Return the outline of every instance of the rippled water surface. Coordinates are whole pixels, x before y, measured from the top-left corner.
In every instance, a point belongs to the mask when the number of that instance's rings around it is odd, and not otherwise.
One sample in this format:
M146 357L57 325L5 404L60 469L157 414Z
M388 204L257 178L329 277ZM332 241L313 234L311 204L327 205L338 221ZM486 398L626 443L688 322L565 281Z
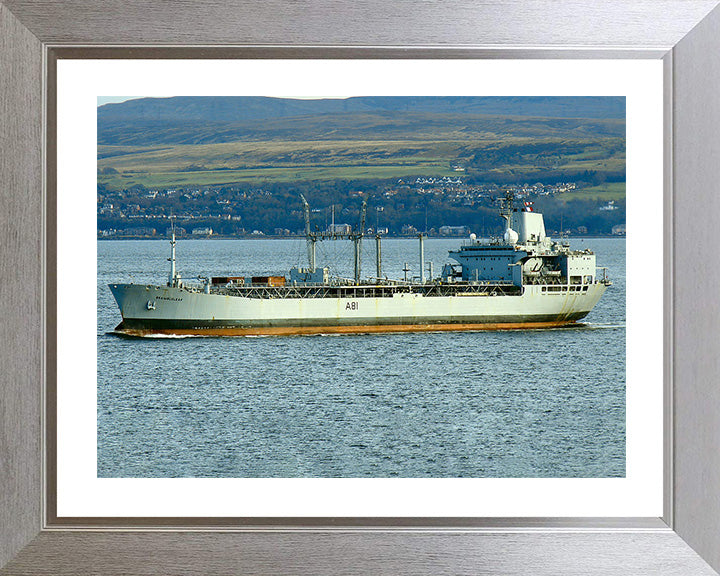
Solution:
M556 330L278 337L127 339L108 334L121 319L107 284L111 282L166 282L168 241L103 241L98 244L98 477L619 477L625 476L625 242L622 238L573 240L572 247L594 249L614 282L582 327ZM305 260L305 246L302 240L180 240L177 248L178 268L186 279L201 275L257 275L284 272ZM417 240L383 241L384 274L401 279L405 261L417 273ZM349 277L352 272L352 246L346 243L325 243L318 249L318 261ZM459 240L430 239L425 242L426 259L438 273ZM368 241L363 270L374 274L374 243Z

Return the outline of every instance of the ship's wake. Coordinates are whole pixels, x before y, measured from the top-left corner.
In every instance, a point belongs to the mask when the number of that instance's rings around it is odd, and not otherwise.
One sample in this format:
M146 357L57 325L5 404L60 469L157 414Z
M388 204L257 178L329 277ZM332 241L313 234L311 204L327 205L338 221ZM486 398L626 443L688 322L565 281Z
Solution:
M175 339L198 338L205 338L210 337L209 335L197 334L172 334L150 333L143 334L139 333L130 333L122 331L107 331L106 335L130 339Z
M592 330L613 329L626 329L626 323L619 323L615 322L613 323L586 323L578 324L578 326L583 328Z
M237 338L262 338L283 336L334 337L382 335L408 333L448 333L447 328L438 328L427 326L417 330L390 330L384 331L370 330L366 332L362 330L354 330L350 332L341 332L321 330L310 332L268 333L223 333L198 331L183 333L157 332L150 330L140 330L116 329L105 333L106 335L130 339L176 339L199 338L224 338L228 337ZM624 330L626 326L623 322L594 323L590 322L572 322L556 326L543 326L511 327L495 326L486 328L478 327L464 327L451 332L467 332L471 333L484 332L538 332L578 330Z

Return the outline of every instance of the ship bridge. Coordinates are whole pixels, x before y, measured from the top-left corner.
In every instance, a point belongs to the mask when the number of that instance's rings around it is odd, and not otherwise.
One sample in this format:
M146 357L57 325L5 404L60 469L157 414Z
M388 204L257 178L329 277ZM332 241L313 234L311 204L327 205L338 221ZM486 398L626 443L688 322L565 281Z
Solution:
M589 285L596 282L596 257L590 250L572 251L567 245L554 242L546 235L543 215L528 209L519 210L507 205L501 213L507 225L503 239L488 243L477 241L471 236L471 242L448 254L458 262L459 266L447 265L443 271L443 281L463 281L500 284L509 283L519 287L528 284Z

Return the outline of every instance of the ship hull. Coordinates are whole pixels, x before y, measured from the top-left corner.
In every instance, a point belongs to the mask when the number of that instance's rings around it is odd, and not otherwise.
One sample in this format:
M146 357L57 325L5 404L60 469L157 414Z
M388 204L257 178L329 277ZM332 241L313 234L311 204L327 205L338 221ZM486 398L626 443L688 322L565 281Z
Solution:
M291 335L325 333L359 333L470 330L505 330L561 327L574 324L589 313L605 291L605 285L599 283L587 286L585 290L548 292L538 285L527 286L517 295L472 294L449 296L426 296L415 293L398 293L388 297L326 298L250 298L232 295L206 293L171 287L129 284L112 284L110 288L119 306L123 319L116 329L118 333L132 336L165 335L239 336L244 335Z

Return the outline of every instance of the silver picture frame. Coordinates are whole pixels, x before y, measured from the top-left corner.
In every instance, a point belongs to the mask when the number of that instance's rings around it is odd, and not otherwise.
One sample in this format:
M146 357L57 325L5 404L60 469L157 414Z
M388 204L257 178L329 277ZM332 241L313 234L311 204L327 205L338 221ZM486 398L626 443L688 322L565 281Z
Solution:
M714 337L720 314L720 271L713 251L720 165L720 10L717 0L568 1L464 0L395 3L309 0L301 3L210 0L198 3L127 0L73 0L37 3L31 0L0 0L0 359L0 574L332 574L341 573L438 574L480 573L484 574L713 575L720 567L720 403L719 373L720 339ZM649 249L665 248L665 273L648 277L648 289L665 291L665 498L662 518L353 519L349 518L263 519L58 519L54 499L54 300L52 292L54 269L54 69L58 58L247 58L662 58L665 72L665 221L656 238L647 239Z

